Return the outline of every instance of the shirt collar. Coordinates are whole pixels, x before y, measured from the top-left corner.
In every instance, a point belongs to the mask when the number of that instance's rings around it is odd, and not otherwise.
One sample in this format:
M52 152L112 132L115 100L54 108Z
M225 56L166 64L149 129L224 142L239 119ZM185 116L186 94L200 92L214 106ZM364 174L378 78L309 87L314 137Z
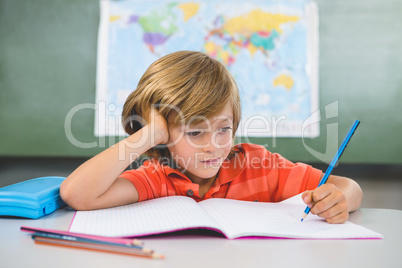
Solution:
M236 146L235 148L234 146L234 152L232 157L231 158L224 161L220 169L218 178L219 180L219 184L222 185L226 183L228 183L234 180L242 173L246 166L246 160L247 162L246 156L244 152L240 146Z

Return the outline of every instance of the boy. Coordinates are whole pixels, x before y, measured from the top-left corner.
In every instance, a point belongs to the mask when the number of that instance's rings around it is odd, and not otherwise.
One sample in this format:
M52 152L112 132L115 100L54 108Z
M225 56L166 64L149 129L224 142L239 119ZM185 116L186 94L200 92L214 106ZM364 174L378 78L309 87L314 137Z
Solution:
M180 51L161 58L152 64L143 75L136 89L127 99L123 109L123 123L125 130L130 136L84 163L78 168L62 183L60 193L65 202L75 209L86 210L117 206L159 197L175 195L187 195L198 201L210 198L226 198L264 202L277 202L303 192L302 198L307 205L311 207L311 213L324 218L330 223L344 223L348 218L349 212L357 209L361 203L362 193L357 183L350 179L331 175L326 184L316 189L323 172L301 163L294 164L277 154L273 154L261 146L249 144L241 144L233 146L232 142L240 120L240 99L237 86L231 75L221 63L200 52ZM150 157L140 168L123 172L132 162L144 153Z

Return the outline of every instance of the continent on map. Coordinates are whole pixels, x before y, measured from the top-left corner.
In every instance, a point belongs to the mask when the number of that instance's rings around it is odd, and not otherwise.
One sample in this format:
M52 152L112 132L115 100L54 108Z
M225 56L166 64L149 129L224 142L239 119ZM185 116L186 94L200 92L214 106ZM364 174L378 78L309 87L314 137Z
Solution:
M198 3L184 3L186 4L182 4L178 5L178 9L179 8L183 11L184 15L184 19L186 23L191 17L192 17L197 14L198 10L199 10L200 4Z
M171 3L164 7L153 10L150 13L142 15L130 15L127 21L127 25L138 23L141 27L143 31L143 41L152 53L155 53L155 47L164 45L167 41L170 38L178 32L180 22L173 9L177 7L183 12L185 23L192 17L197 14L200 4L196 3L186 3L178 5L175 3ZM121 16L117 16L111 15L109 18L110 22L112 23L122 18Z
M138 15L134 14L130 15L126 21L127 25L138 23L141 27L143 31L143 40L146 45L150 50L153 54L155 51L155 47L158 46L164 45L169 38L175 34L178 30L177 22L177 18L175 14L172 10L172 8L176 7L177 3L173 3L161 8L153 10L147 14ZM112 23L122 19L122 16L111 15L108 20Z
M284 74L282 74L280 75L274 79L273 84L273 86L277 87L278 86L283 86L288 90L289 90L293 87L294 83L294 81L291 76Z
M163 45L169 38L177 32L178 28L176 24L177 19L175 14L171 10L172 5L169 5L168 8L155 10L149 14L145 15L139 17L138 22L141 26L144 32L143 36L143 40L153 53L155 46Z
M235 56L239 53L240 49L247 49L252 56L258 51L260 51L269 58L269 52L275 49L275 40L281 35L283 31L281 27L284 24L298 22L299 16L289 16L281 14L275 14L257 9L244 15L230 18L223 16L217 17L214 22L214 27L209 33L206 38L206 42L204 48L207 54L224 62L228 67L235 62Z

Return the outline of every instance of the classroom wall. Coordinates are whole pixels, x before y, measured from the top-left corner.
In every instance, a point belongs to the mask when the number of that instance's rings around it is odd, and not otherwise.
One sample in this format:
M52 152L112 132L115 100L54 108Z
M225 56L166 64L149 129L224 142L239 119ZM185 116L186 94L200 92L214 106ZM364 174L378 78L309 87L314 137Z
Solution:
M94 148L81 148L74 145L68 140L64 125L67 113L78 105L86 103L95 104L97 34L99 19L99 2L95 0L0 0L0 156L78 156L90 157L118 141L121 137L98 138L94 136L94 109L81 109L72 119L72 133L77 141L88 144L92 143ZM261 138L249 139L253 142L266 145L271 151L277 152L294 161L316 162L327 161L333 156L325 155L327 142L327 125L338 126L339 143L355 119L363 121L340 161L350 163L371 163L402 164L402 104L402 0L362 0L334 1L316 0L319 8L320 55L319 66L320 109L322 113L321 134L317 139L279 138L275 139ZM338 101L338 117L325 119L325 106Z

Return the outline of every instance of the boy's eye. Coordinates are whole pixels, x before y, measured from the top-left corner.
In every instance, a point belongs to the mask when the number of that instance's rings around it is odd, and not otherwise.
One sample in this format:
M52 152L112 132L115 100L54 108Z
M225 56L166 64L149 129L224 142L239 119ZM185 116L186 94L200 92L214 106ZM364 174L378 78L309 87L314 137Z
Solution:
M201 132L199 131L196 131L192 132L186 132L186 135L193 137L195 137L201 134Z
M226 133L231 131L233 129L230 127L223 127L225 128L221 128L220 131Z

